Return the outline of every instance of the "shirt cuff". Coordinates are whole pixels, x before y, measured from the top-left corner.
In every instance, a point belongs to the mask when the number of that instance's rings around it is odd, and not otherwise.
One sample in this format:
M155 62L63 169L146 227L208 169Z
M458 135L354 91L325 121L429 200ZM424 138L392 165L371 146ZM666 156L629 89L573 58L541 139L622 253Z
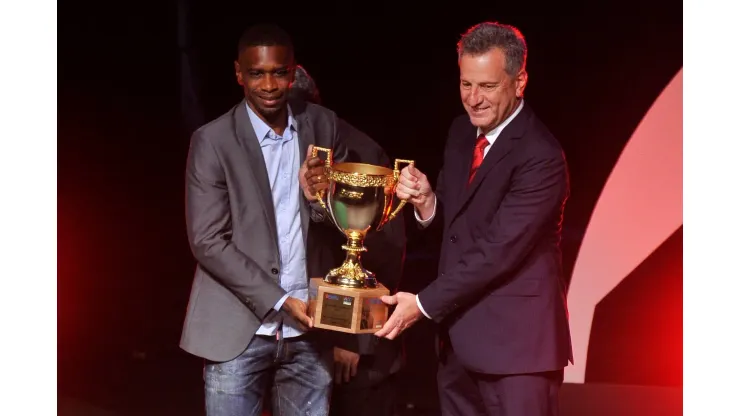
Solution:
M287 299L289 296L289 294L287 292L275 305L273 309L279 312L283 304Z
M416 301L417 305L424 316L428 318L428 319L432 319L425 311L421 304L418 294L416 296Z
M435 197L433 211L431 215L428 219L424 220L421 219L416 208L414 208L414 214L416 219L420 226L424 228L428 226L433 220L435 216L436 212L437 200L436 195Z

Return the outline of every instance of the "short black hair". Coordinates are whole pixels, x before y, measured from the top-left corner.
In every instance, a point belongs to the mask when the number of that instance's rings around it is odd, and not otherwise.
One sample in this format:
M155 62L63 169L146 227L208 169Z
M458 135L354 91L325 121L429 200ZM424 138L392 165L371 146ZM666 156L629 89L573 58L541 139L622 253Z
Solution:
M257 24L246 29L241 36L239 40L237 52L237 59L248 47L261 46L282 46L288 48L292 56L293 54L293 44L290 35L284 30L278 26L273 24Z
M519 71L524 70L526 66L527 54L527 45L524 36L516 27L496 22L483 22L468 29L461 37L457 45L458 56L459 58L466 54L473 56L478 56L487 52L494 48L498 48L502 50L506 58L505 69L510 76L515 77Z

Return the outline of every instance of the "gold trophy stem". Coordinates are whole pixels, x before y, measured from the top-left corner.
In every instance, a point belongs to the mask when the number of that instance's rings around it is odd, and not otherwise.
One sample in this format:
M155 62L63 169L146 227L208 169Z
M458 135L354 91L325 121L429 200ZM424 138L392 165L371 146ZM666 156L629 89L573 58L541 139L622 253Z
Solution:
M376 287L376 283L375 274L363 268L360 261L361 253L368 250L363 246L364 234L358 231L352 230L348 232L348 242L341 247L347 252L345 260L340 267L330 270L323 281L345 287L356 288L372 288Z

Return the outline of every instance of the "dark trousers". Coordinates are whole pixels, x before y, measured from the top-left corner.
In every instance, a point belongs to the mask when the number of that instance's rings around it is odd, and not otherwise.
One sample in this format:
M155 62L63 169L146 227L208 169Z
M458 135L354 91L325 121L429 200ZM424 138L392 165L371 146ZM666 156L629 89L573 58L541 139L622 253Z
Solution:
M396 410L398 397L398 390L397 375L374 370L369 362L372 360L372 356L362 356L359 362L356 376L347 383L335 384L332 391L330 416L392 416L397 414Z
M447 416L455 415L466 416L480 415L493 416L559 416L558 394L563 378L563 370L542 373L507 375L495 375L478 373L469 371L460 364L453 351L447 349L438 370L438 385L442 415Z

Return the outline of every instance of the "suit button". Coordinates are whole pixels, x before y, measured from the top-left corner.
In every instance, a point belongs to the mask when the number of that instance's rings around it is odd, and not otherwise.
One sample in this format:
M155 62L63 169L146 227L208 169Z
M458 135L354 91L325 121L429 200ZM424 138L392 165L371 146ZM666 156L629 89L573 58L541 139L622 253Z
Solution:
M453 235L450 237L450 241L453 243L456 243L458 239L459 238L455 235Z
M271 271L273 275L277 275L279 272L277 268L272 268Z

